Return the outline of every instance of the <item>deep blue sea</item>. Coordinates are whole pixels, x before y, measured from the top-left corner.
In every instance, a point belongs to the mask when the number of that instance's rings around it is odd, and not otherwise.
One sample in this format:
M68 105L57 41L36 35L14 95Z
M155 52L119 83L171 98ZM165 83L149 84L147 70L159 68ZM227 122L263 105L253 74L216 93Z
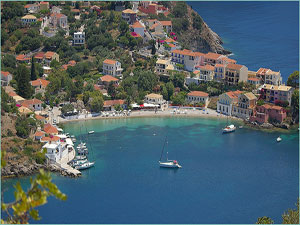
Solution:
M89 158L96 163L95 167L83 172L82 178L74 179L53 175L53 181L68 196L68 200L64 202L51 198L49 203L39 209L42 218L41 223L168 223L174 224L179 223L243 223L254 224L259 216L268 216L281 223L281 214L289 208L294 208L297 200L299 185L299 158L298 147L299 139L297 131L290 133L270 133L243 128L238 130L234 133L222 135L220 130L226 125L226 120L216 119L184 118L131 118L126 119L115 119L97 120L65 124L65 131L75 135L78 140L82 139L86 141L90 150ZM166 169L160 168L158 162L166 135L168 136L168 144L166 149L169 153L169 158L178 160L182 167L181 169ZM2 189L6 190L4 197L5 202L12 200L12 186L17 179L11 179L2 183ZM28 186L29 178L21 178L21 182L24 186ZM279 134L283 140L280 144L275 141ZM90 130L96 131L91 136L86 133Z
M249 70L256 71L261 67L269 68L275 71L280 71L285 83L289 75L294 71L299 69L299 2L278 1L276 2L266 1L254 2L256 1L240 2L212 1L210 2L188 2L189 5L200 14L209 27L221 37L224 43L224 48L232 51L234 55L230 57L236 59L238 64L246 65Z

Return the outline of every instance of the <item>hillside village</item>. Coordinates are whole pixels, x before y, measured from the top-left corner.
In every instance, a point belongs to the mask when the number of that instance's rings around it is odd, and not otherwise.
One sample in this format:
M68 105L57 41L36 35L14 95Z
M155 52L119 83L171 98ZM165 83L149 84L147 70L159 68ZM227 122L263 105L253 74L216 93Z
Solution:
M184 42L183 35L186 26L199 31L203 25L201 17L193 12L189 18L187 4L180 1L175 3L150 1L130 2L52 1L50 2L1 2L2 16L1 94L2 102L2 137L10 138L15 135L22 139L31 139L46 144L66 141L60 135L59 120L69 120L96 117L128 116L135 111L163 111L177 109L212 110L217 114L241 118L247 123L267 127L276 126L286 128L298 122L299 100L299 71L292 73L287 82L283 82L280 71L274 71L270 68L260 67L251 72L246 65L241 65L235 60L219 52L204 52L194 51ZM8 127L3 124L11 120L15 127ZM9 144L4 148L8 151L15 151Z

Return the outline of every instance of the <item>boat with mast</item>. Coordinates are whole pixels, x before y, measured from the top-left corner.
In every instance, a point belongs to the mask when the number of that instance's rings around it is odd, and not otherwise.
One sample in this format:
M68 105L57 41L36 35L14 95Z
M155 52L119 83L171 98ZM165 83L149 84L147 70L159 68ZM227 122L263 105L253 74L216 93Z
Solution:
M223 130L222 128L223 134L226 133L234 132L236 129L236 128L233 124L229 125L228 124L228 114L227 117L227 125Z
M163 147L161 154L161 156L159 161L160 167L171 168L181 168L181 165L179 165L178 161L174 160L169 160L168 157L168 151L167 154L167 160L165 161L161 161L163 156L164 150L166 145L168 144L167 137L166 137Z

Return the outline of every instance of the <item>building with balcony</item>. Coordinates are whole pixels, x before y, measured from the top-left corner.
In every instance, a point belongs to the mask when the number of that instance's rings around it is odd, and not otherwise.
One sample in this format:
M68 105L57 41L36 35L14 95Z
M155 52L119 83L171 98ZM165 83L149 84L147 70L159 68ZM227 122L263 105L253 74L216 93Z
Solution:
M264 123L273 122L282 123L286 117L286 112L283 107L266 104L265 104L261 106L256 106L255 110L254 111L253 116L250 117L250 121L252 122L256 122L261 124Z
M253 117L253 112L256 105L256 101L257 99L255 95L251 92L246 92L248 93L243 93L239 94L238 98L238 102L234 104L233 105L232 115L243 119L249 119L252 115Z
M99 78L99 84L101 85L105 85L103 86L108 87L110 83L112 83L117 86L119 83L119 79L116 78L110 75L105 75Z
M85 32L75 32L73 36L73 44L76 45L84 45L85 43Z
M59 62L59 55L56 53L51 51L47 51L44 56L44 61L47 65L51 65L50 64L53 60L57 60L55 61Z
M261 79L261 84L281 85L282 83L282 79L280 71L278 72L272 71L271 69L261 68L256 72L256 74L257 78Z
M117 76L121 76L122 74L123 69L121 67L121 63L115 60L107 59L103 61L103 74L106 75L110 75L115 77Z
M9 72L5 71L1 71L1 86L8 86L11 80L12 80L12 76Z
M199 66L204 65L204 56L205 54L198 52L194 52L190 50L185 49L183 50L176 50L178 49L171 51L172 62L177 63L175 64L180 64L184 65L185 70L192 72L192 71L197 70L195 66Z
M217 104L217 112L230 116L232 115L232 113L233 105L238 103L238 97L241 93L242 95L242 91L236 90L238 91L232 91L224 93L220 95L219 96Z
M226 85L237 85L239 82L244 81L242 82L247 82L248 76L248 69L246 66L237 64L228 64L225 69L225 78L224 80Z
M37 18L33 15L26 15L21 18L22 25L23 25L27 26L37 21Z
M213 66L209 65L205 65L203 66L195 66L196 69L200 71L199 75L199 79L203 82L212 81L214 78L214 72L215 68Z
M30 81L30 83L33 88L35 92L35 94L41 93L43 96L46 91L46 88L49 84L51 82L43 79L38 79L36 80Z
M161 74L170 75L173 70L174 70L174 66L171 64L169 60L166 60L158 59L156 63L155 71L157 74Z
M288 102L289 106L291 105L291 100L294 90L295 89L290 86L280 85L281 86L266 84L265 84L260 87L260 98L267 102L275 104L280 101L284 102L284 101Z

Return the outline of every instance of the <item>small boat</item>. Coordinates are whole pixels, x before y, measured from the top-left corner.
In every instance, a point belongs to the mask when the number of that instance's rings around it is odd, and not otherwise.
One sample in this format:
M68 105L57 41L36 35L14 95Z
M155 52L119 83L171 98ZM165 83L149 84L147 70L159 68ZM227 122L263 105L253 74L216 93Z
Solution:
M86 163L76 166L75 165L75 169L80 170L82 170L90 168L94 166L94 162L86 162Z
M168 157L168 151L167 154L167 160L165 161L161 161L165 147L165 146L168 142L167 141L167 136L162 150L161 156L159 162L160 167L171 168L181 168L181 165L179 165L178 161L174 160L169 160Z
M75 157L75 160L83 160L88 158L84 155L79 155Z
M276 139L278 141L276 142L281 142L282 138L280 136Z
M86 159L82 160L77 160L72 162L71 165L74 167L79 166L83 164L88 162L88 160Z
M88 134L93 134L95 132L93 131L89 131Z
M223 130L223 133L227 133L234 132L236 129L237 128L233 125L228 125L230 126L226 126Z
M75 136L73 135L69 136L72 138L75 138Z

